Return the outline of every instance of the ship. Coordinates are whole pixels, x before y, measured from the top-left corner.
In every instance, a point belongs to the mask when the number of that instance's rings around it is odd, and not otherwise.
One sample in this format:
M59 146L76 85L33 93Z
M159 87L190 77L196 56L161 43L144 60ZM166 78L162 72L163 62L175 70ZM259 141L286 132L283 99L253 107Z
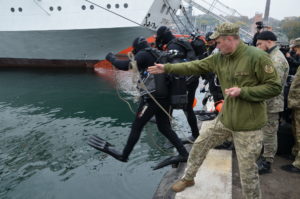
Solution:
M160 25L172 25L172 15L179 9L181 0L147 0L143 1L137 0L45 0L29 0L25 1L13 0L9 1L1 1L0 12L0 66L5 67L44 67L91 67L100 60L103 60L108 52L112 52L117 53L124 49L128 48L136 37L141 36L147 37L153 35Z

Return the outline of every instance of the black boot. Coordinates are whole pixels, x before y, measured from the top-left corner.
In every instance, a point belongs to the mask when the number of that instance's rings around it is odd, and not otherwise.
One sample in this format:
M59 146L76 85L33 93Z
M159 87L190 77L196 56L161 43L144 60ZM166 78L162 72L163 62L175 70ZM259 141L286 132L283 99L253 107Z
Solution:
M271 169L271 162L268 161L263 157L261 158L257 161L258 169L259 174L262 175L267 173L271 173L272 172Z
M285 166L281 166L281 169L291 173L296 173L300 174L300 169L292 165L283 165Z

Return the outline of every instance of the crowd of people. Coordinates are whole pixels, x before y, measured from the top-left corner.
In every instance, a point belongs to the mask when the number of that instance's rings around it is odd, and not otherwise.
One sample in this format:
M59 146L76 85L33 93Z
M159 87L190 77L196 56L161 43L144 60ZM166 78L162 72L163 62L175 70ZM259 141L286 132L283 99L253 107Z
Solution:
M233 141L237 157L243 194L244 198L262 198L258 174L271 173L277 149L277 133L280 123L292 121L293 131L295 142L292 153L295 158L294 164L281 166L283 170L300 174L300 71L298 67L300 63L300 38L296 38L291 42L289 51L283 53L277 42L277 38L273 31L262 29L262 23L257 24L259 29L253 40L252 46L244 43L239 36L239 28L236 24L224 23L217 26L214 32L209 32L204 36L193 36L191 41L176 37L168 27L162 26L157 30L155 45L150 45L144 37L138 37L133 42L133 51L141 80L146 88L146 92L140 88L142 94L135 118L125 147L122 153L115 150L108 144L94 147L124 162L128 161L129 156L139 138L143 128L150 119L155 116L158 129L175 147L179 153L176 160L180 162L187 162L187 167L182 178L172 186L173 191L178 192L182 191L187 187L195 185L194 178L209 150L229 140ZM217 118L208 122L208 127L199 131L195 114L193 110L193 104L200 77L208 83L210 92L215 102L223 101L222 109ZM172 129L170 121L172 110L178 108L184 111L192 133L188 140L195 141L189 154L185 148L184 143ZM111 52L105 58L119 70L130 70L131 60L120 60ZM163 62L160 58L165 54L169 57Z

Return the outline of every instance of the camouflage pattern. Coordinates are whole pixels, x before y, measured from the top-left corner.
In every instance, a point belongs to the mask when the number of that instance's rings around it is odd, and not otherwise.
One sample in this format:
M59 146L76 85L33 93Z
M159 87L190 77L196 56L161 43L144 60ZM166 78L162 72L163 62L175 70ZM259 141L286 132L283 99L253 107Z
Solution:
M275 155L276 154L278 145L277 140L277 134L279 123L279 113L268 113L268 121L265 127L262 128L263 134L263 140L264 150L263 157L265 157L267 161L273 163Z
M295 161L293 163L294 166L300 169L300 136L300 109L294 109L293 112L293 122L292 120L293 126L293 133L295 137L295 146L293 148L294 155L296 156Z
M261 130L249 131L233 131L227 128L219 121L215 120L206 123L205 128L201 128L200 132L200 136L196 139L190 152L186 170L183 179L188 180L192 180L195 176L198 170L210 149L224 142L227 138L232 137L234 142L237 155L239 168L240 172L240 176L244 198L249 199L261 199L261 194L258 170L256 162L257 159L260 154L262 147L263 135Z
M215 31L214 32L210 37L210 39L215 39L219 37L220 36L238 36L239 34L239 26L236 24L231 23L227 22L223 23L217 26Z
M282 112L284 109L284 95L283 90L282 88L281 94L277 96L266 101L267 105L267 109L268 119L266 126L262 127L264 138L264 150L263 157L265 157L267 161L271 162L271 164L274 160L275 155L277 151L277 145L278 147L277 138L277 134L279 123L279 112ZM270 56L279 77L281 81L281 85L284 87L285 82L286 82L289 70L289 66L287 61L285 57L278 46L276 48L271 51Z
M300 77L300 67L298 67L298 69L295 75L293 82L292 82L288 96L288 107L292 109L296 108L299 109L300 109Z
M295 139L295 144L293 148L293 153L296 157L294 162L293 163L294 166L300 169L300 67L298 67L298 69L294 79L291 85L288 97L288 106L293 109L293 113L292 118L293 118L292 123L292 128Z
M284 88L284 85L286 82L289 72L289 65L285 57L278 46L276 48L271 51L270 56L274 66L281 81L281 84ZM267 112L270 113L275 113L282 112L284 109L284 95L283 90L282 88L281 94L277 96L266 101L267 105Z
M300 37L298 38L297 38L291 41L290 47L292 48L298 46L300 46Z

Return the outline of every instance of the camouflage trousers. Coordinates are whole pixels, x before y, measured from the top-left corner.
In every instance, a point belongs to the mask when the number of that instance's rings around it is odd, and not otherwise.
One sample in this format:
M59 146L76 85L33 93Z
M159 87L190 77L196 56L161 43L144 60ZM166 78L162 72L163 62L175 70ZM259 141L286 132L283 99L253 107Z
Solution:
M256 163L257 159L260 154L262 147L263 138L263 134L261 130L251 131L233 131L227 128L219 121L218 122L216 119L206 124L206 128L201 128L200 132L200 136L196 139L190 152L188 160L186 169L183 178L187 180L192 180L195 176L199 168L202 164L209 150L210 149L218 145L223 143L228 137L232 137L235 147L237 156L243 195L245 199L261 199L261 192L258 172L258 168Z
M277 138L277 134L279 123L279 113L268 113L268 121L266 125L262 128L263 134L263 142L264 150L263 157L265 157L267 161L273 163L275 155L277 151L278 145Z
M296 157L294 162L293 163L294 166L300 169L300 109L295 109L293 110L292 121L292 128L295 139L295 144L293 148L293 153Z

